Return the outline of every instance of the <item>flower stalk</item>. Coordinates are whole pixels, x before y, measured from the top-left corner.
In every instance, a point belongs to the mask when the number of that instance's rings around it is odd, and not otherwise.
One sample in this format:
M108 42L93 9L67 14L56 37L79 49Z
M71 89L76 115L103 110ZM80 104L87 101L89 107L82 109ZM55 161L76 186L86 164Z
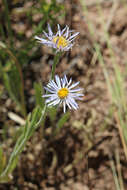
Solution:
M54 58L54 61L52 67L51 76L51 80L55 79L54 78L56 66L58 64L61 54L61 52L60 52L56 53L56 54Z

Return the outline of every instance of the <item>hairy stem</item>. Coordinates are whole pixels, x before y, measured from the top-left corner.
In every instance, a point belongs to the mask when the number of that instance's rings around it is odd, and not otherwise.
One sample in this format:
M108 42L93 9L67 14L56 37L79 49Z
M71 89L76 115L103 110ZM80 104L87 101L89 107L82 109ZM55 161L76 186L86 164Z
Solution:
M60 52L56 53L56 54L54 58L54 61L52 67L51 75L51 79L54 79L55 72L56 66L59 61L61 54L61 52Z

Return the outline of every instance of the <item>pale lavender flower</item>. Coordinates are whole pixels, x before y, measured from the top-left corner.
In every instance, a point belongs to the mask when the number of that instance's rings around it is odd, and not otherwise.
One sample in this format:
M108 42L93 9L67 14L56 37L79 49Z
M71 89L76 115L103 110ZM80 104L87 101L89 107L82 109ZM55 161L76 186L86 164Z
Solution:
M69 29L69 28L67 25L62 31L59 24L56 26L58 26L58 30L56 34L53 34L52 30L49 24L48 25L48 32L47 34L44 30L43 33L45 37L46 38L41 38L37 36L35 36L35 40L36 39L41 43L48 46L48 47L52 47L52 48L56 49L57 52L62 51L67 51L72 48L73 44L74 46L74 41L77 36L80 33L78 32L74 33L74 31Z
M41 97L47 98L46 101L47 106L53 106L63 104L63 108L64 114L66 111L66 105L70 108L68 109L73 109L77 110L79 107L75 100L82 100L82 98L81 97L85 95L81 93L80 92L84 89L80 88L73 89L80 83L78 82L72 84L72 79L68 80L66 76L66 75L62 78L61 78L57 75L55 75L55 80L50 80L50 81L47 85L47 87L44 87L49 94L46 94Z

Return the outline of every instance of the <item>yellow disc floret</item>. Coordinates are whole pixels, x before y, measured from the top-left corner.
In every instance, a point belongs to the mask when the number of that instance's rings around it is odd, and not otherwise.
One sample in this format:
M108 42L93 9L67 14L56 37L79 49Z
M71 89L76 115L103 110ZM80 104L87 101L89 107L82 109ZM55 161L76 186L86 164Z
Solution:
M68 45L68 41L62 36L57 36L53 38L53 42L56 43L57 41L57 48L63 47L61 48L63 48L67 46Z
M62 88L58 91L58 95L60 99L64 99L66 96L67 98L67 96L69 92L70 91L66 88Z

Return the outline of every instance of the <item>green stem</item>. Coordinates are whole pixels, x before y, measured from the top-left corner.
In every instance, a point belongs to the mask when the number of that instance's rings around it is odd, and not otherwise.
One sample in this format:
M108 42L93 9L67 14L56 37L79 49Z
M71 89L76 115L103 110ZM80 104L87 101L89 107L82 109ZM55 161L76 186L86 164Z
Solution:
M54 78L56 66L59 61L60 55L61 57L61 52L60 52L56 53L56 54L54 58L54 61L52 66L51 77L52 81Z
M54 61L52 66L51 79L52 81L54 79L56 66L59 61L61 54L61 52L60 52L56 53L56 54L54 58ZM52 134L54 134L55 128L56 127L52 126ZM52 136L51 137L52 139Z

